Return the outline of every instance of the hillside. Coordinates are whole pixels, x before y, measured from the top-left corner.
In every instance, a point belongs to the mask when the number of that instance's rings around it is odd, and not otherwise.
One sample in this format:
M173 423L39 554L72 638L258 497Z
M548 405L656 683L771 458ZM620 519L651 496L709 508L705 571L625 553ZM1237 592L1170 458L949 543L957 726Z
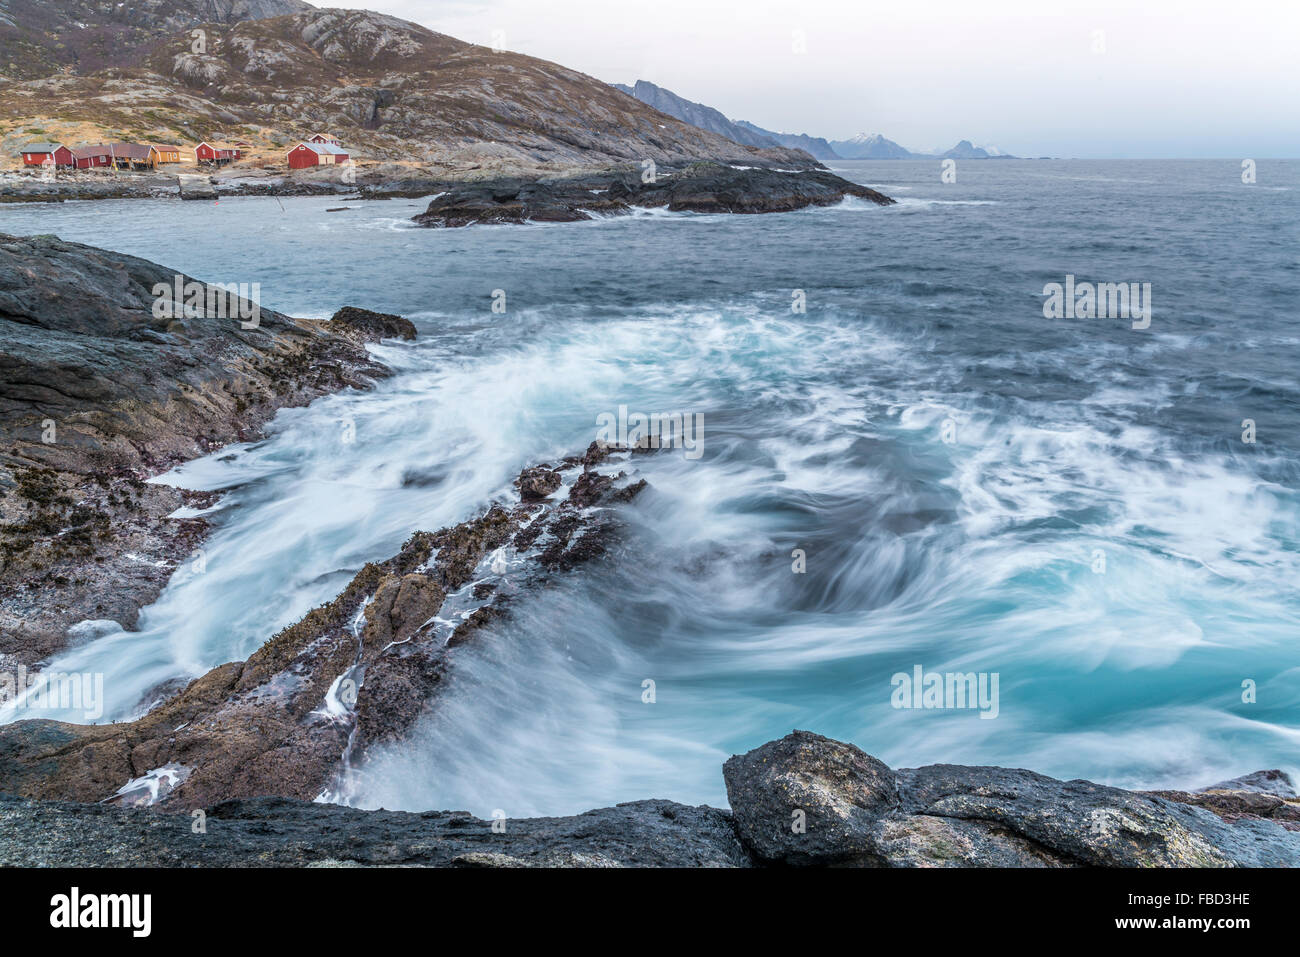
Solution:
M553 171L649 161L662 165L709 159L755 165L810 167L817 163L799 150L751 148L670 117L592 77L543 60L466 43L397 18L364 11L309 9L294 14L207 26L206 53L192 53L188 31L173 32L137 48L133 66L113 66L85 75L69 73L0 84L0 144L10 165L20 144L33 139L142 139L193 144L201 139L238 138L253 143L252 158L283 162L281 150L293 140L319 128L333 131L362 159L411 162L450 172Z
M278 16L313 9L301 0L146 0L129 4L105 0L0 0L0 74L11 79L35 79L58 72L88 73L109 67L133 65L141 48L205 23L229 25L244 20Z

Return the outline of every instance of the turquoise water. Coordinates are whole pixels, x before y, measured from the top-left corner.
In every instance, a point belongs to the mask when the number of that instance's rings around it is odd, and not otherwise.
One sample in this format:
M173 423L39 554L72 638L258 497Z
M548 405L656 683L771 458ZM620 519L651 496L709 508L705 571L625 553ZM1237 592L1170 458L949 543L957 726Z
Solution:
M844 163L841 172L900 199L896 208L857 204L759 218L660 214L572 225L416 230L405 223L424 204L398 199L325 214L338 200L304 198L0 207L0 232L47 233L145 256L210 281L260 282L263 304L296 315L328 315L344 303L406 314L422 329L417 343L376 349L400 373L368 393L343 393L279 415L269 442L226 449L168 477L195 487L226 489L201 575L183 569L133 633L110 631L53 664L105 673L109 720L133 714L150 686L248 654L277 629L337 592L363 561L389 556L412 530L457 522L503 495L520 467L586 447L602 412L680 412L704 415L703 457L671 452L637 460L653 488L628 511L629 534L612 555L516 605L516 615L462 648L435 709L407 744L371 756L352 801L365 806L561 814L648 796L725 805L721 761L798 726L851 741L895 766L945 761L1009 765L1134 787L1192 786L1268 766L1300 770L1300 325L1300 161L1261 161L1256 185L1241 184L1239 160L1220 161L1008 161L959 163L957 184L940 183L938 163ZM1151 327L1136 331L1126 319L1045 319L1042 288L1070 274L1082 281L1152 283ZM891 678L922 670L999 675L997 718L969 709L896 709ZM1257 442L1242 442L1243 419L1256 421ZM791 312L794 290L805 292L807 313ZM506 313L491 312L496 289L506 292Z

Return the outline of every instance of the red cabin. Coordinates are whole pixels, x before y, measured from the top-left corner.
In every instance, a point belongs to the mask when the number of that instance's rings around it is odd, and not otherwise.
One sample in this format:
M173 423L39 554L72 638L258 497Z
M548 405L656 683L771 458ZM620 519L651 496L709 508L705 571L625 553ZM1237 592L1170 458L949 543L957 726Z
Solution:
M340 142L338 138L332 134L326 133L316 133L307 138L306 142L316 144L326 144L338 146Z
M103 167L110 167L114 165L114 158L112 148L106 144L95 144L75 147L71 151L74 164L79 169L85 169Z
M56 167L70 167L74 165L73 152L67 147L61 144L45 143L31 143L24 147L22 153L24 166L39 166L44 165L52 159L53 163Z
M238 159L242 157L242 149L225 144L216 144L203 141L195 149L196 162L201 163L213 163L220 166Z
M302 142L288 152L288 164L291 169L299 169L322 165L334 165L346 163L349 158L349 154L340 148L331 144Z

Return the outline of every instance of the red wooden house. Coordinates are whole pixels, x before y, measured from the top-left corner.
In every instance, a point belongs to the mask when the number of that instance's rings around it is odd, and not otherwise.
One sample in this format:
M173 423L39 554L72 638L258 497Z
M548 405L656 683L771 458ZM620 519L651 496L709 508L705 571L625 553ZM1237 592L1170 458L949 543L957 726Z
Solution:
M93 144L74 147L71 151L74 164L79 169L84 169L104 167L112 167L114 163L113 151L111 146L107 144Z
M242 157L242 149L228 144L210 143L203 141L195 149L196 161L201 164L206 163L213 163L217 165L223 165L238 159Z
M339 147L331 144L302 142L288 152L288 164L291 169L299 169L322 165L335 165L347 162L349 158L349 154Z
M23 147L22 155L24 166L39 166L44 164L52 158L55 167L70 167L74 165L73 152L67 147L61 144L45 143L31 143Z
M305 142L316 144L326 144L338 146L340 142L338 138L332 134L324 133L316 133L309 136Z

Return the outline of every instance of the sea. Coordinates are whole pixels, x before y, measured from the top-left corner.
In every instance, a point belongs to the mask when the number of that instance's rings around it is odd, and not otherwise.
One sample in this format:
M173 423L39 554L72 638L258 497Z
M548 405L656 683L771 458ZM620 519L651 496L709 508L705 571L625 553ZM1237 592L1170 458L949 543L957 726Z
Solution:
M427 230L410 224L427 200L344 201L331 197L129 200L0 206L0 233L47 234L145 257L206 281L259 284L261 305L294 315L326 317L345 304L405 315L419 327L418 340L372 347L394 377L277 414L264 441L230 446L160 477L183 487L222 491L201 561L182 565L134 630L92 622L49 669L104 674L105 722L138 715L152 688L249 655L278 630L334 596L365 562L390 557L413 531L455 524L512 495L511 480L526 466L583 451L612 416L677 412L702 425L696 450L667 449L632 463L650 488L622 512L626 531L606 556L517 597L511 614L458 648L436 701L405 742L373 752L343 800L360 807L559 815L651 797L726 807L723 760L799 728L850 742L897 768L940 762L1010 766L1131 788L1198 787L1262 768L1300 769L1300 160L1259 160L1248 183L1240 160L958 160L950 183L938 161L837 162L835 172L898 199L890 208L852 199L831 207L757 216L652 212L580 223ZM1103 309L1088 309L1080 291L1100 286ZM1133 293L1126 316L1107 283Z

